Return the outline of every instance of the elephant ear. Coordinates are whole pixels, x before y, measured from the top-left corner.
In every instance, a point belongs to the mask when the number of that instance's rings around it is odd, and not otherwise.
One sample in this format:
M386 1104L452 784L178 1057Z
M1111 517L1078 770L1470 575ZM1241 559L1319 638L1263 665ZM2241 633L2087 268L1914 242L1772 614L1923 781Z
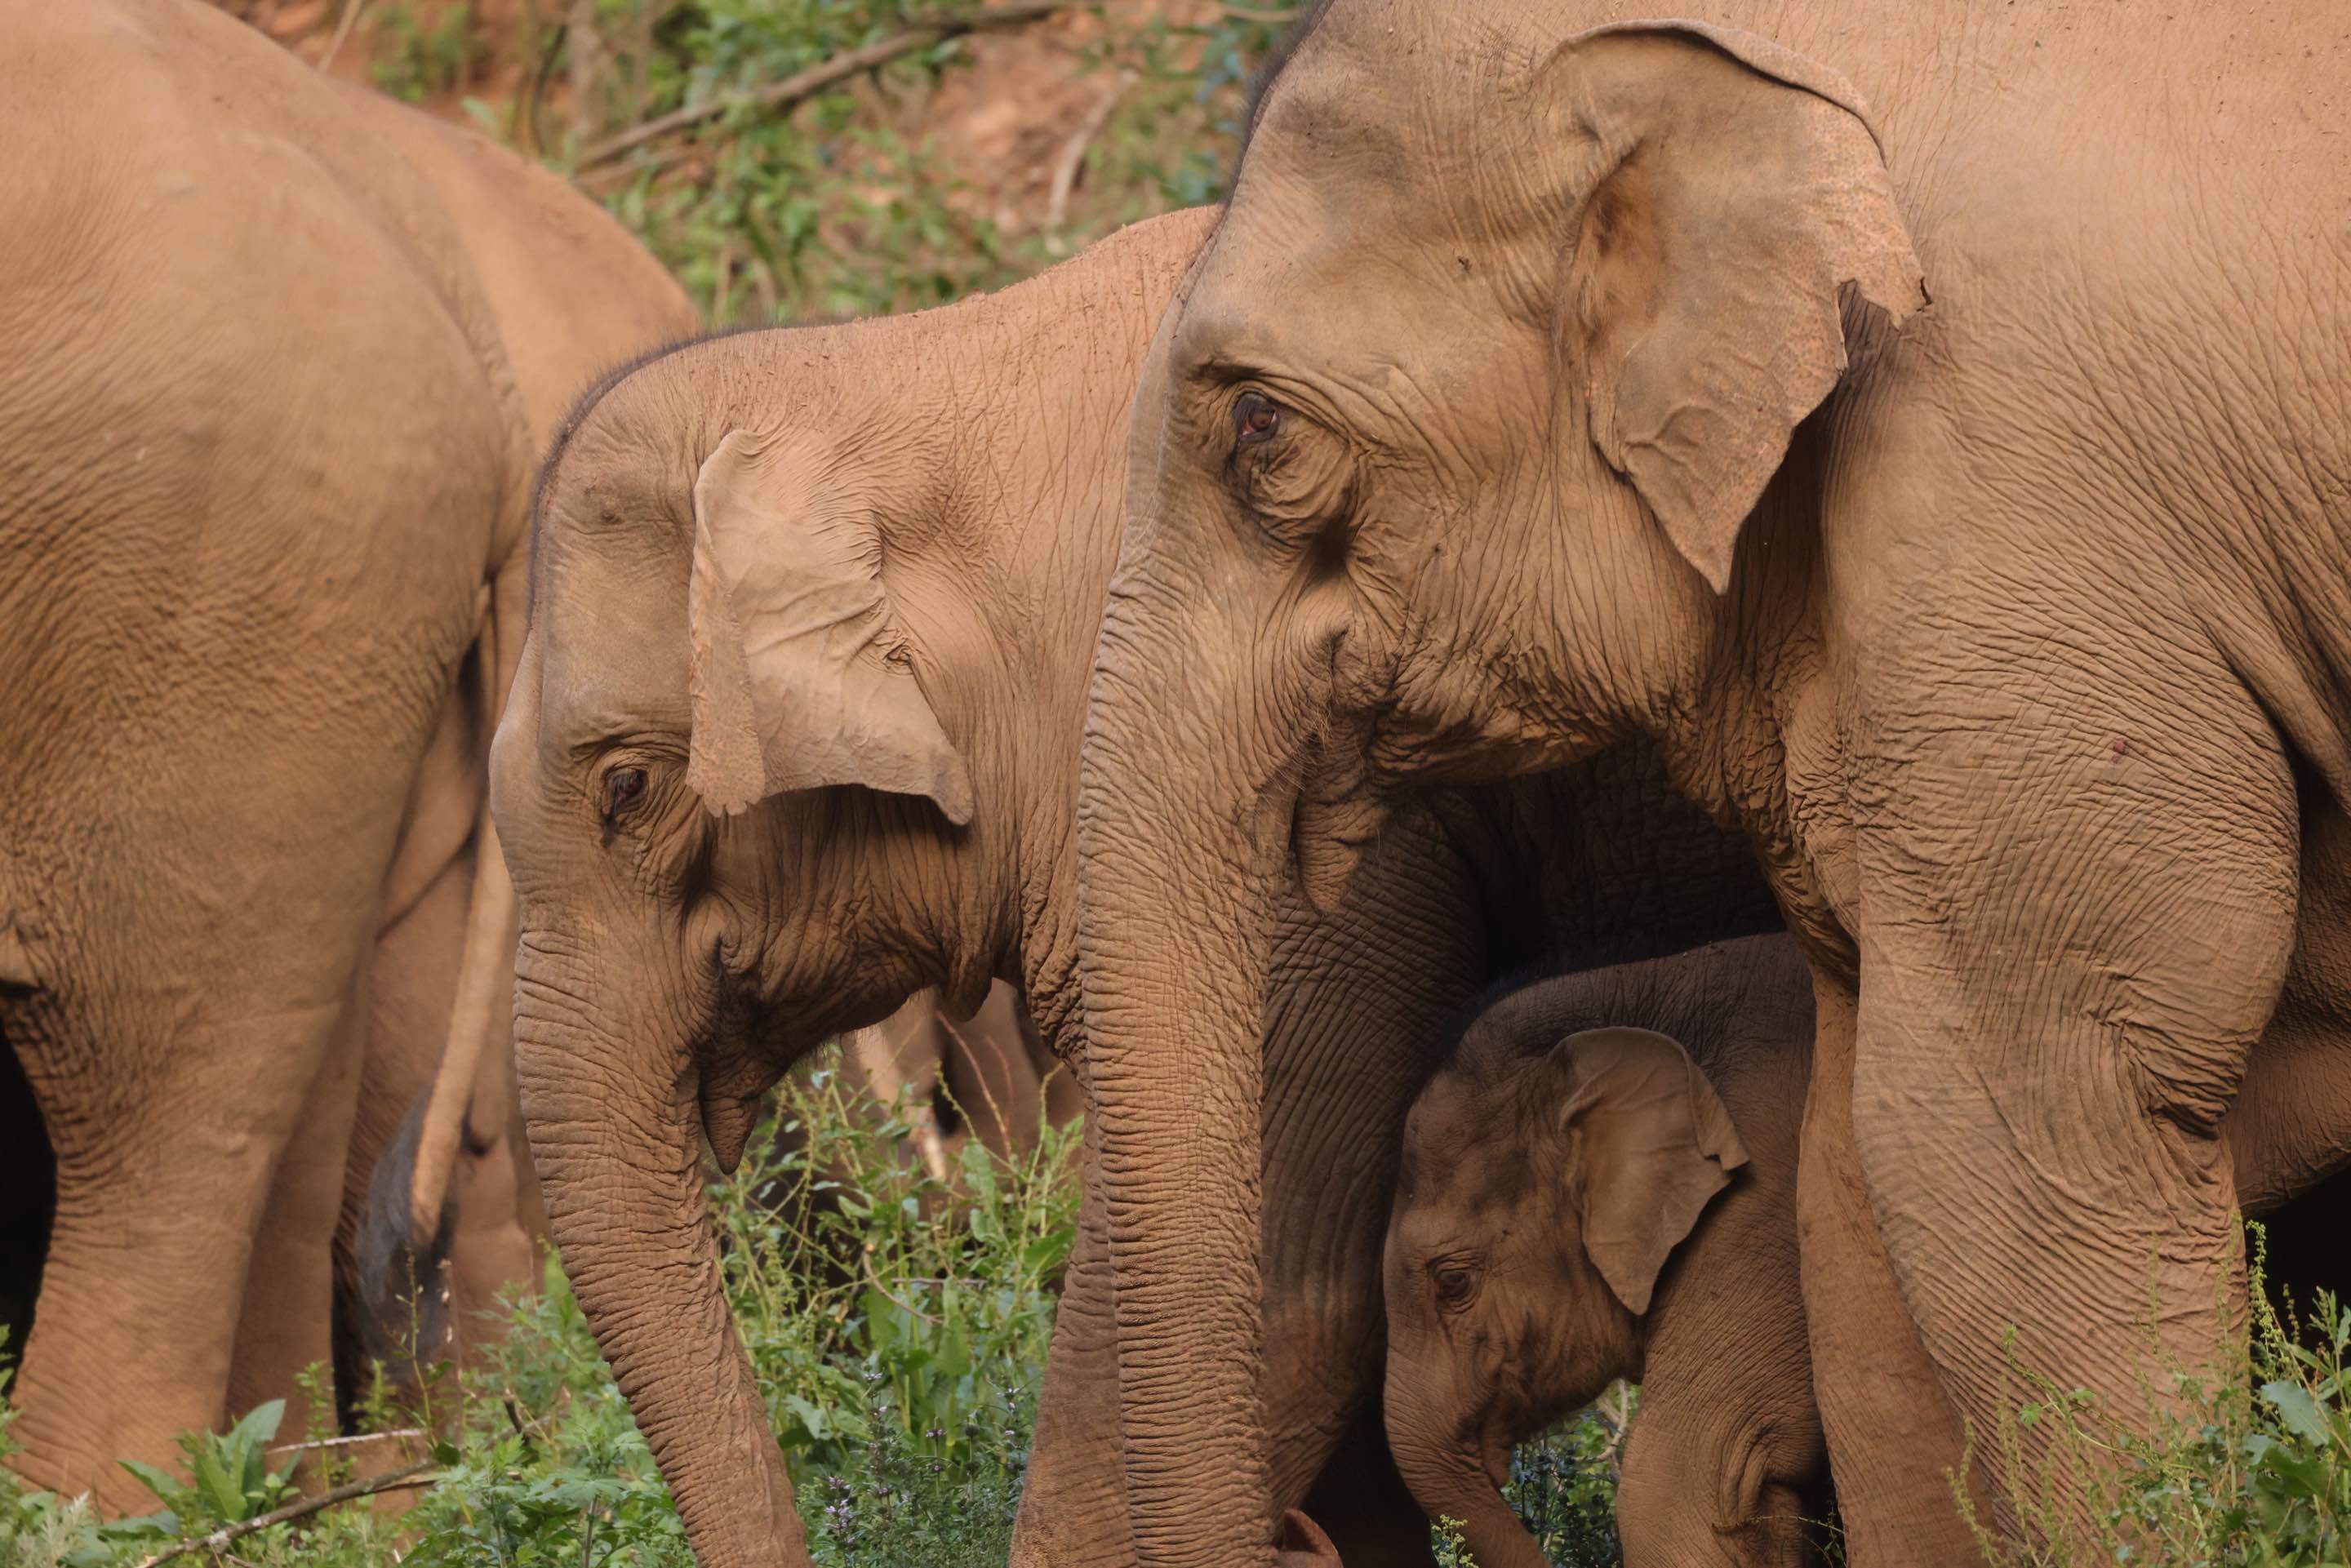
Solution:
M1677 550L1719 594L1728 587L1738 531L1782 462L1795 427L1829 395L1847 369L1847 292L1879 308L1896 326L1928 300L1882 152L1856 92L1835 73L1754 36L1688 22L1627 22L1578 34L1545 63L1544 84L1562 143L1578 162L1566 185L1577 197L1563 319L1571 352L1581 352L1591 441L1606 462L1631 483Z
M1664 1034L1630 1028L1608 1028L1573 1034L1553 1049L1555 1069L1564 1074L1566 1092L1558 1124L1575 1140L1576 1155L1571 1161L1583 1249L1625 1307L1636 1314L1647 1312L1657 1278L1671 1250L1687 1236L1706 1207L1748 1157L1735 1128L1712 1087L1678 1042Z
M692 732L687 780L715 814L737 812L778 792L841 784L930 798L956 825L970 821L974 804L968 771L914 677L905 638L882 580L882 541L870 512L859 504L829 441L804 432L758 434L738 431L728 434L700 468L694 492L695 533L689 597Z

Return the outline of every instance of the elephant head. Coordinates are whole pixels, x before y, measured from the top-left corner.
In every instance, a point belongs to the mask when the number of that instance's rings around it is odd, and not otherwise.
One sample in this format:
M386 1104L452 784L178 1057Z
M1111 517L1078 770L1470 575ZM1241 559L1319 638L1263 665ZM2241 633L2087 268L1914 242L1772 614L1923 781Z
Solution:
M1641 1376L1646 1317L1665 1263L1748 1156L1719 1096L1675 1039L1623 1026L1578 1031L1530 1056L1511 1031L1489 1021L1422 1094L1408 1121L1403 1169L1384 1265L1390 1341L1385 1406L1391 1446L1407 1482L1430 1517L1458 1519L1479 1562L1492 1568L1540 1568L1546 1559L1500 1496L1514 1446L1598 1396L1614 1378Z
M1781 468L1793 432L1840 382L1855 334L1923 298L1885 162L1857 99L1834 74L1761 39L1688 23L1628 23L1567 37L1555 6L1332 0L1268 89L1222 219L1165 319L1134 405L1127 530L1096 657L1080 802L1083 998L1118 1269L1131 1510L1148 1562L1221 1564L1254 1560L1236 1529L1259 1482L1247 1249L1259 1218L1247 1140L1260 1091L1257 1046L1269 895L1287 878L1327 905L1396 795L1409 786L1544 769L1628 735L1669 736L1720 647L1721 601L1746 519Z
M1480 1013L1411 1110L1383 1265L1389 1333L1385 1411L1392 1451L1426 1512L1460 1521L1479 1562L1499 1568L1538 1568L1542 1554L1499 1495L1514 1447L1623 1377L1642 1383L1643 1411L1622 1460L1617 1521L1627 1563L1795 1563L1809 1560L1800 1498L1819 1477L1823 1457L1797 1270L1794 1169L1813 1020L1810 969L1787 937L1773 935L1541 979L1507 994Z
M1181 214L1133 229L1052 274L985 300L907 319L723 337L660 356L593 392L558 443L539 487L528 642L492 758L494 808L520 911L515 1031L521 1096L553 1232L579 1299L667 1479L704 1568L806 1562L788 1477L725 1301L701 1187L704 1145L727 1168L740 1157L764 1093L793 1060L831 1035L876 1022L926 986L967 1013L997 976L1052 949L1023 926L1060 905L1085 667L1109 559L1123 430L1107 420L1202 225ZM1038 959L1021 975L1037 1000L1068 986ZM1029 418L977 418L974 389Z

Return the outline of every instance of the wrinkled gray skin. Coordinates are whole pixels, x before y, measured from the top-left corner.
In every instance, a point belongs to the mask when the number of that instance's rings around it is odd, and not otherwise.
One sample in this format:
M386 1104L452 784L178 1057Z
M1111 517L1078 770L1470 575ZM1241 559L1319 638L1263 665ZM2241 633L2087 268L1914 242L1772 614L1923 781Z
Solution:
M1255 1103L1265 900L1290 881L1327 898L1390 800L1427 782L1545 768L1628 735L1655 737L1681 788L1748 833L1815 967L1819 1036L1800 1181L1811 1335L1855 1562L1975 1560L1947 1487L1961 1416L1991 1432L2011 1389L2008 1353L2141 1420L2162 1357L2192 1364L2231 1331L2233 1181L2213 1133L2279 998L2342 1041L2351 734L2351 232L2345 224L2351 48L2338 0L2177 8L2147 26L2085 0L1693 0L1691 11L1739 37L1660 24L1581 36L1648 9L1637 0L1333 0L1267 96L1226 214L1169 318L1137 401L1134 489L1092 689L1081 811L1082 982L1118 1260L1132 1503L1148 1563L1248 1565L1262 1470L1250 1425L1252 1168L1224 1126Z
M786 1476L720 1294L697 1171L702 1141L734 1160L763 1092L793 1059L835 1030L872 1022L924 986L967 1008L994 977L1015 980L1065 1058L1075 1042L1073 803L1085 682L1117 538L1128 395L1155 324L1207 223L1193 213L1140 225L1046 276L999 295L902 319L730 336L667 354L611 384L581 411L547 472L538 520L534 622L493 764L493 799L523 911L517 1041L524 1102L550 1218L580 1299L661 1466L704 1568L802 1562ZM1436 800L1402 819L1333 919L1289 904L1270 955L1263 1117L1230 1133L1270 1195L1260 1258L1266 1447L1271 1498L1305 1506L1356 1567L1426 1560L1426 1531L1387 1462L1376 1404L1384 1358L1377 1268L1403 1116L1460 1008L1484 977L1625 926L1673 936L1772 914L1744 849L1669 795L1653 753L1634 747L1544 780ZM1102 1185L1091 1177L1043 1396L1015 1561L1089 1565L1128 1561ZM820 586L888 645L796 641L790 606ZM1272 1503L1244 1532L1270 1554L1280 1511ZM790 561L782 593L762 600L759 570ZM721 818L706 799L758 799Z
M1428 1516L1458 1519L1481 1568L1544 1568L1542 1552L1499 1496L1513 1447L1595 1398L1618 1377L1640 1382L1643 1406L1623 1456L1616 1515L1627 1568L1759 1568L1809 1561L1804 1519L1820 1517L1825 1455L1813 1391L1799 1274L1794 1196L1797 1146L1814 1022L1810 973L1796 945L1777 935L1541 980L1509 993L1481 1012L1411 1110L1384 1264L1389 1343L1385 1416L1398 1465Z

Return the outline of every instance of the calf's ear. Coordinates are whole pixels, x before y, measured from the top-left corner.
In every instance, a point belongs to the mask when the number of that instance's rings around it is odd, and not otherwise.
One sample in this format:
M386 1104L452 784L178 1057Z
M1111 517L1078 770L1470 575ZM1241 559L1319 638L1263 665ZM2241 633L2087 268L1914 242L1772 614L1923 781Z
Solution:
M1659 1273L1673 1249L1689 1234L1707 1205L1748 1157L1735 1128L1712 1086L1677 1040L1638 1028L1607 1028L1573 1034L1554 1048L1553 1059L1565 1082L1558 1127L1574 1142L1569 1164L1583 1249L1620 1301L1635 1314L1647 1312Z
M882 580L882 538L831 443L810 433L728 434L701 466L694 490L695 533L689 595L693 725L687 780L715 813L734 813L780 791L841 784L928 797L954 824L968 823L974 806L969 772L915 678L904 633Z
M1572 37L1545 64L1541 83L1573 214L1560 319L1568 353L1581 365L1590 439L1609 465L1628 480L1677 549L1719 593L1727 589L1738 531L1785 455L1793 430L1835 387L1848 366L1848 306L1867 300L1897 325L1928 299L1883 154L1857 93L1834 72L1752 35L1685 21L1612 24Z

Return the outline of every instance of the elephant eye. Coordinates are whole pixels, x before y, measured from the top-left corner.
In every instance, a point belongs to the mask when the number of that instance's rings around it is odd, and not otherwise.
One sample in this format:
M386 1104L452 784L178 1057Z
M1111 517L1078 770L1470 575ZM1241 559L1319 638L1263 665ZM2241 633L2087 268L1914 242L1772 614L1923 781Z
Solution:
M1270 440L1280 432L1282 412L1280 406L1261 393L1248 391L1236 401L1233 415L1238 444L1244 445L1255 445Z
M605 814L608 819L616 818L639 803L645 795L649 780L647 770L641 767L625 767L611 770L605 777Z
M1432 1282L1439 1305L1447 1309L1457 1309L1467 1304L1476 1291L1476 1278L1472 1270L1464 1263L1451 1262L1433 1266Z

